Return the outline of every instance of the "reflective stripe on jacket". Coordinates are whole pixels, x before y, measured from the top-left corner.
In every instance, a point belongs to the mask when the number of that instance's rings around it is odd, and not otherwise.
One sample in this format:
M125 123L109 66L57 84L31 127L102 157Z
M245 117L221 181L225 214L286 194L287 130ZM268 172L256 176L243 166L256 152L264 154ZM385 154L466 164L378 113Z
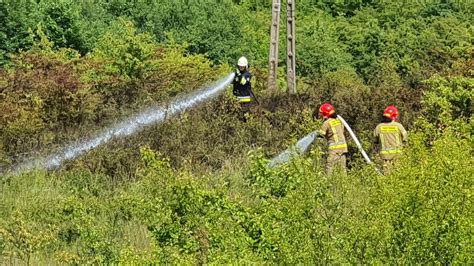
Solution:
M344 127L339 119L335 118L327 118L324 122L321 128L318 132L320 135L325 137L328 142L328 149L333 152L340 153L344 153L348 152L346 140L344 134Z
M247 103L252 101L252 100L251 96L238 96L237 99L240 103Z
M387 123L380 123L374 131L374 137L376 141L380 143L380 154L382 159L387 160L393 159L399 157L402 152L403 142L407 141L407 133L403 126L400 123L392 121Z

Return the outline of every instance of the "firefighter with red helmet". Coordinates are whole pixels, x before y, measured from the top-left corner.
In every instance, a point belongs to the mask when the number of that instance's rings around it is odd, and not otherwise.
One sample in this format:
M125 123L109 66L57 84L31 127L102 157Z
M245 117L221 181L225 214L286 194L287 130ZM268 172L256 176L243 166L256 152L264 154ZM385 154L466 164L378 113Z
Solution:
M382 121L380 124L378 124L374 131L374 137L375 143L379 144L380 149L379 150L380 157L383 161L383 170L384 174L389 173L393 165L393 162L401 156L403 144L408 140L408 134L403 125L395 121L399 116L398 110L395 106L391 105L386 108L383 114Z
M330 103L325 103L319 107L319 113L323 116L324 120L323 124L320 130L318 130L318 136L323 137L327 140L328 144L328 150L327 157L326 170L327 174L331 174L335 172L346 173L346 154L348 151L346 140L344 134L344 127L340 120L337 118L337 114L335 109Z

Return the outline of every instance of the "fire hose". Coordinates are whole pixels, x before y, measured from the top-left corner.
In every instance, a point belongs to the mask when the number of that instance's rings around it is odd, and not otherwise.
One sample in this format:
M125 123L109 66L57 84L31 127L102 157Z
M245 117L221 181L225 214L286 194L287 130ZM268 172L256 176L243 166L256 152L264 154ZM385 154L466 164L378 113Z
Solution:
M275 157L268 163L268 167L272 168L281 164L283 164L289 161L293 158L297 156L301 155L305 153L309 150L310 145L312 144L315 139L317 135L316 131L314 131L299 140L294 146L286 150ZM342 117L338 115L338 118L347 130L352 138L356 144L360 152L368 164L373 166L375 170L378 174L383 175L380 171L371 160L363 148L360 142L355 134L346 121Z

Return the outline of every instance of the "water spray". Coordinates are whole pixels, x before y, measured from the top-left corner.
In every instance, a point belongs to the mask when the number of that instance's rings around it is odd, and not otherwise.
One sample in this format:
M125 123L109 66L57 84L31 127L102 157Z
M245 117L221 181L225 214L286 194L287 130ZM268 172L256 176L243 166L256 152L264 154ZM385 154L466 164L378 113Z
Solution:
M96 136L90 139L86 139L78 142L69 144L59 152L53 154L43 158L26 160L25 162L14 167L12 171L18 173L36 168L42 168L51 169L59 167L65 160L71 160L88 151L106 143L115 138L119 138L128 136L140 131L146 126L163 122L168 118L180 113L187 109L212 98L216 96L223 91L232 81L235 74L231 73L226 77L216 82L213 86L190 93L181 97L176 98L171 102L165 105L152 107L126 120L119 123L111 128L105 130Z
M293 147L291 147L272 159L268 164L268 168L272 168L281 164L283 164L289 161L293 158L297 156L299 156L307 152L315 139L317 135L316 131L314 131L299 140Z
M292 147L286 150L275 157L266 165L270 168L274 168L274 167L285 163L289 161L293 158L301 155L307 152L317 135L316 131L313 131L301 139ZM371 160L363 148L360 142L355 134L346 121L339 115L336 116L341 122L347 130L356 144L359 150L364 158L368 164L373 165L375 170L378 174L383 175L380 171Z

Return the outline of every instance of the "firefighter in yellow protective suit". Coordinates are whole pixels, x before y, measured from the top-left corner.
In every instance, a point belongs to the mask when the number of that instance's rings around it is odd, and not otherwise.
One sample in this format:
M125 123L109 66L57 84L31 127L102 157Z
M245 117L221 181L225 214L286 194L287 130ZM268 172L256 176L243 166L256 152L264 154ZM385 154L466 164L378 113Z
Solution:
M319 112L325 119L321 128L318 132L318 136L323 137L327 140L328 144L328 150L326 167L326 171L328 175L339 172L339 173L346 174L346 154L348 151L346 140L344 134L344 127L340 120L337 117L336 110L330 103L325 103L320 107Z
M379 151L380 157L383 161L383 170L384 174L388 174L391 170L393 166L394 161L401 157L402 151L403 143L407 141L408 137L407 132L401 123L395 122L399 115L398 109L394 106L388 106L385 110L383 114L382 122L378 124L374 131L374 137L375 143L379 144L380 149Z

